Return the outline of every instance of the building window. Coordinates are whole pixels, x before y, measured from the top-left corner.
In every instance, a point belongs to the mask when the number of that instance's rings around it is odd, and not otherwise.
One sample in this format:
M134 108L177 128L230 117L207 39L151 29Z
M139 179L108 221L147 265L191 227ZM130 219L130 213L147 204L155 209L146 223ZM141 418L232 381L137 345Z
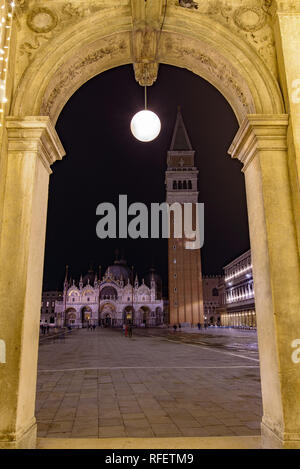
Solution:
M175 272L174 277L175 278L177 278L177 274Z
M174 291L175 292L177 292L177 288L175 286Z
M212 296L219 296L219 293L217 288L214 288L212 291Z
M177 181L173 181L173 190L177 190Z
M87 298L88 303L90 300L90 298Z
M176 259L174 259L173 263L176 264Z

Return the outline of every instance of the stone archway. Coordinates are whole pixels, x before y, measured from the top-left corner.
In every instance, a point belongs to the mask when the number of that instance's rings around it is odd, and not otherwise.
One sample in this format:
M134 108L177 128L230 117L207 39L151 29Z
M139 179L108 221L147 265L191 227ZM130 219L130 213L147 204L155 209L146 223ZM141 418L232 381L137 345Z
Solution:
M105 303L101 305L100 312L100 316L101 324L105 327L111 327L114 323L116 309L114 304L110 302L105 302Z
M151 314L150 310L148 306L141 306L139 310L140 320L141 324L145 325L144 326L144 327L148 327L150 324L150 314Z
M6 130L2 154L2 215L0 261L0 284L3 295L1 319L1 338L6 344L6 364L0 368L1 400L6 406L1 408L0 445L7 447L34 447L36 443L36 425L34 415L36 375L32 370L37 361L40 300L46 220L48 182L51 164L65 155L54 128L57 117L66 102L76 89L93 76L109 68L134 62L136 77L146 68L149 73L156 69L149 45L159 37L157 62L187 68L204 78L221 91L232 107L241 126L229 151L233 158L237 158L244 164L256 299L264 414L262 426L263 442L265 446L297 447L300 440L300 414L299 395L300 369L298 362L290 358L300 336L299 312L300 300L299 246L297 234L299 227L299 200L295 195L299 186L296 158L299 150L299 136L289 124L278 81L253 46L240 34L225 27L210 14L196 14L171 3L162 33L157 35L156 8L149 33L141 28L142 21L137 3L133 0L131 9L127 6L99 10L90 18L82 17L80 27L71 23L46 39L44 45L32 48L31 55L15 52L16 64L15 76L17 85L14 89L10 115L6 120ZM241 10L235 10L233 21L246 30ZM289 106L289 97L285 95L286 109L292 109L294 120L296 114L293 106ZM142 63L143 54L150 59Z
M81 308L81 319L82 327L86 327L92 323L93 321L92 309L88 306L85 306Z
M74 308L68 308L65 313L66 318L66 322L67 326L71 326L75 324L76 320L76 309Z
M133 306L132 305L128 305L124 308L123 313L123 324L135 324L136 319L135 310Z

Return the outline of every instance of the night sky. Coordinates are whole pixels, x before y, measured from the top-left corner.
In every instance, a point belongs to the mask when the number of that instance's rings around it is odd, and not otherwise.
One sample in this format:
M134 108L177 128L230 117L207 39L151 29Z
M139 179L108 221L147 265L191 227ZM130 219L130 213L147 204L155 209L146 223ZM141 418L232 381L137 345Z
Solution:
M44 290L61 289L66 265L70 266L70 273L74 279L87 272L91 263L96 267L102 264L102 274L108 265L113 263L116 248L123 252L130 266L134 265L141 278L153 263L167 284L167 240L98 239L96 235L96 206L102 202L112 202L118 207L118 194L128 194L128 203L143 202L147 204L165 201L164 176L167 152L170 146L178 105L181 105L183 118L193 147L196 151L196 164L199 170L199 202L205 202L205 242L202 251L203 274L220 274L224 265L249 248L248 224L244 180L240 163L227 155L227 151L238 128L238 124L230 106L220 93L206 81L186 70L161 64L157 82L148 89L148 107L160 116L162 124L161 135L152 143L140 143L132 136L129 127L132 116L143 108L144 90L135 81L132 66L124 66L107 71L94 78L82 86L67 103L60 115L56 128L66 151L66 157L52 166L53 172L50 179L49 199L44 274Z

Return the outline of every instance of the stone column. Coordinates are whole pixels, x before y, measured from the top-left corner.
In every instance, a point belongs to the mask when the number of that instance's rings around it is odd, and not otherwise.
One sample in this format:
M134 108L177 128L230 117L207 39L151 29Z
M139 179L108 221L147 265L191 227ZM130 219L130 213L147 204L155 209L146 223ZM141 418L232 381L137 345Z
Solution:
M292 200L292 192L288 168L287 135L288 115L250 115L245 120L237 134L229 151L232 156L240 159L244 164L253 266L261 373L263 406L262 441L264 447L285 448L300 448L300 363L295 361L295 340L300 338L300 270L295 219Z
M299 196L300 186L300 85L300 0L284 1L273 0L271 10L274 21L274 33L281 88L283 92L286 109L290 115L288 132L289 164L289 168L291 183L293 190L293 202L298 239L298 248L300 253L300 198Z
M64 150L48 117L31 117L19 118L9 117L6 122L8 143L8 155L0 249L0 339L4 341L6 346L6 363L0 363L0 448L34 448L36 443L36 421L34 415L35 403L40 315L47 206L50 165L64 156Z

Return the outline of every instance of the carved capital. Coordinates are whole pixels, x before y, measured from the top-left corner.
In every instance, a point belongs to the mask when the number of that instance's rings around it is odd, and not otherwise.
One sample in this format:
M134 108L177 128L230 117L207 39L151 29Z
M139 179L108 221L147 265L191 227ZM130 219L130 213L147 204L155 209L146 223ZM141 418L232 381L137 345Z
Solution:
M253 159L262 152L269 152L271 157L274 152L287 150L287 132L289 120L288 115L284 114L278 115L248 115L245 119L235 137L233 142L228 151L232 158L238 158L244 165L243 171L245 171Z
M6 124L8 139L8 150L9 154L14 155L26 153L36 153L43 163L48 172L51 173L50 166L56 161L62 159L65 154L65 152L53 125L49 117L38 116L21 118L10 116L6 118Z

